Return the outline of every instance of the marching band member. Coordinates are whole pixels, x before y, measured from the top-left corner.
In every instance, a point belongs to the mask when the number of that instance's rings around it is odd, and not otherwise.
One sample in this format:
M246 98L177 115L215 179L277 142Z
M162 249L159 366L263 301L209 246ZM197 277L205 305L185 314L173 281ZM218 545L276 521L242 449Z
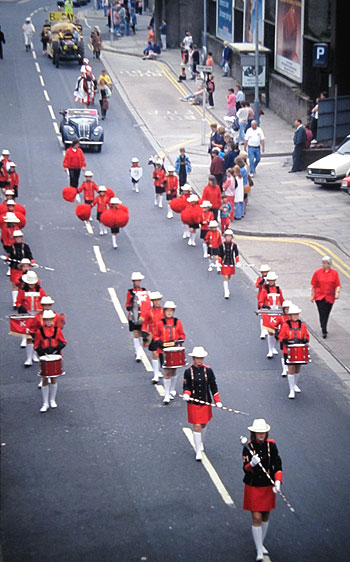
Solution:
M195 237L196 239L196 231L199 227L199 223L193 223L189 225L188 224L189 228L190 234L188 242L188 245L192 246L196 246ZM197 207L198 209L198 203L199 199L197 195L193 194L191 194L187 200L188 204L193 208ZM199 218L199 214L198 212L198 216Z
M32 271L29 271L22 276L23 286L19 288L16 304L18 312L24 314L28 313L35 314L36 312L41 310L41 298L47 295L40 285L38 277L36 273ZM36 359L34 352L33 338L32 334L27 335L26 354L26 360L24 364L26 368L30 367Z
M10 153L8 149L3 149L2 152L0 159L0 189L4 192L5 189L8 189L9 184L8 165Z
M283 324L279 334L279 339L281 343L285 361L288 365L288 375L289 393L288 398L293 399L295 398L295 393L300 393L301 391L297 383L299 378L301 365L297 363L287 363L288 357L288 345L301 343L305 344L309 342L310 337L305 323L300 320L299 317L301 310L298 306L291 304L288 311L289 319Z
M154 163L155 164L155 168L153 172L154 185L155 189L155 196L154 205L160 208L164 207L163 206L163 195L165 191L164 182L165 184L165 178L166 174L161 160L157 158Z
M260 271L261 275L257 278L255 285L257 287L258 291L257 295L258 303L261 293L262 289L265 287L266 279L266 277L270 269L269 265L265 264L261 264ZM260 316L260 338L263 339L268 335L268 332L264 329L262 321L262 319Z
M23 274L20 265L22 259L26 258L30 261L32 265L36 265L31 252L29 245L23 242L23 234L21 230L14 230L13 235L14 240L14 244L10 248L8 255L8 260L10 264L11 273L10 274L10 280L12 283L12 295L13 307L16 308L16 304L18 293L18 283Z
M275 329L275 338L278 339L279 333L283 324L289 319L288 312L289 314L289 308L292 304L292 302L288 300L284 300L282 304L282 314L280 314L274 319L272 323ZM287 376L288 370L284 357L282 352L281 362L282 364L282 371L281 376L283 377ZM281 347L282 350L282 344Z
M19 178L18 172L17 174L16 169L16 164L13 162L9 162L8 178L9 182L8 189L13 190L14 194L13 196L15 200L18 196Z
M107 186L98 186L98 196L94 199L92 203L92 207L97 206L97 211L96 218L99 223L100 236L109 234L107 228L101 223L100 218L103 211L107 210L110 199L107 194Z
M140 315L140 302L138 298L138 293L147 291L144 287L141 287L141 282L145 277L139 272L132 272L131 279L133 283L133 287L127 291L126 306L128 313L129 327L129 331L133 333L133 341L137 363L140 362L142 357L142 341L141 334L143 319Z
M168 209L167 218L170 219L174 217L169 201L177 197L179 181L177 176L175 174L175 168L172 166L168 166L168 173L165 179L165 188L166 198L168 202Z
M159 344L155 337L157 326L164 316L164 311L160 304L163 297L159 291L150 292L149 296L151 303L151 309L144 314L144 321L142 325L142 332L144 344L152 354L152 364L154 375L151 381L155 384L159 382L159 378L163 377L163 376L160 370L159 358L159 354L161 351Z
M143 169L142 168L139 164L139 160L137 157L133 157L131 161L131 166L129 170L132 186L132 190L137 192L138 194L139 190L139 182L142 177L143 173Z
M234 236L232 229L227 229L224 233L224 239L223 243L219 248L219 255L221 258L221 274L224 275L224 280L223 284L224 288L224 298L228 299L230 295L229 286L229 282L231 275L235 275L235 266L240 267L239 257L239 253L237 245L233 240Z
M6 253L10 253L10 248L14 243L13 232L19 228L16 225L21 222L13 212L7 212L3 219L3 223L1 227L1 241L6 252Z
M117 242L117 235L120 231L119 227L113 226L115 227L111 227L112 241L113 248L115 249L118 247ZM109 201L109 208L117 210L122 202L118 197L111 197Z
M43 319L44 325L39 328L35 340L35 350L40 357L46 354L60 354L61 350L66 346L66 341L60 328L54 325L55 313L51 310L45 310L42 317ZM48 407L55 408L57 407L56 399L57 391L57 380L54 376L50 378L50 391L48 377L42 377L42 385L41 389L43 398L43 404L39 412L45 412L50 408Z
M210 366L204 365L204 359L208 354L202 346L198 346L193 348L192 352L188 354L193 358L193 364L184 371L183 392L183 399L187 402L188 422L193 425L193 436L195 447L197 461L202 461L202 451L204 451L204 439L208 423L212 417L212 406L191 402L191 398L211 403L213 398L217 407L221 408L222 406L214 373Z
M275 494L280 490L282 479L282 462L275 441L269 438L270 425L263 419L254 419L252 426L247 427L251 431L249 444L245 445L243 449L243 470L245 475L243 480L245 484L243 509L251 512L252 518L252 532L257 554L256 561L264 561L264 554L268 554L267 550L264 546L264 541L268 530L270 511L275 508L276 500ZM274 481L275 485L272 484L259 465L260 462Z
M221 265L219 259L219 253L222 242L221 234L218 229L218 222L215 220L210 221L208 226L209 230L204 239L207 245L210 258L210 262L209 264L208 271L212 271L215 266L219 274L221 270Z
M55 302L50 296L46 295L41 298L41 311L37 313L35 317L31 322L30 327L31 331L35 334L40 328L44 326L43 312L50 310L52 310L52 306ZM59 314L53 311L55 315L53 319L53 326L56 326L63 330L65 323L65 314Z
M92 205L94 200L95 195L98 191L98 187L96 183L92 181L93 173L90 171L86 171L85 174L85 180L78 189L78 193L84 192L84 203L87 204Z
M264 287L261 291L258 301L258 305L259 309L264 308L274 310L281 308L284 298L281 289L276 285L276 281L278 277L275 272L269 271L265 278L267 282ZM271 359L275 355L279 355L275 345L275 340L273 335L268 334L267 338L268 344L268 349L267 358Z
M176 304L172 301L166 301L164 305L164 318L156 325L156 338L162 343L163 347L171 347L177 345L185 340L185 335L181 321L174 316L176 307ZM165 404L169 404L170 400L174 399L176 395L176 381L177 379L176 368L164 368L164 377L163 381L165 390L165 396L163 402Z
M192 187L188 184L186 184L182 186L182 194L179 196L187 201L191 195ZM190 233L189 226L185 224L184 223L183 238L184 239L188 238L190 237Z
M214 216L211 210L211 205L210 201L204 200L200 206L203 209L200 224L200 236L201 240L203 240L202 244L203 250L203 258L209 258L208 247L205 241L205 237L208 232L209 228L209 222L214 220Z

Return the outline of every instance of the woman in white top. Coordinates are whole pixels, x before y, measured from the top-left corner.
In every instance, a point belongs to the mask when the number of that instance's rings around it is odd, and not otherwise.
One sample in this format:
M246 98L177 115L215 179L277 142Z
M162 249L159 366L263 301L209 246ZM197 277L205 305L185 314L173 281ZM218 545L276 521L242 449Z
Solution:
M240 220L244 215L244 184L243 179L239 165L235 165L233 169L235 177L236 183L235 195L234 204L234 208L235 220Z

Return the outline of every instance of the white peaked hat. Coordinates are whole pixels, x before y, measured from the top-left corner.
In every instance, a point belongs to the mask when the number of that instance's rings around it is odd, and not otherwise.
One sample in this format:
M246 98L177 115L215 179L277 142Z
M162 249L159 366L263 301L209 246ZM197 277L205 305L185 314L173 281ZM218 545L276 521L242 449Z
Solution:
M122 204L122 201L117 197L112 197L110 200L110 204Z
M193 194L192 195L191 194L187 200L188 203L191 203L198 202L199 199L197 195Z
M212 207L212 205L210 201L204 200L200 206L203 208L208 208Z
M270 270L270 266L267 264L262 264L260 267L260 271L263 272L269 272Z
M8 165L10 167L16 167L16 164L13 162L9 162Z
M49 296L43 296L41 299L41 304L44 305L49 305L54 304L55 301Z
M150 292L149 296L150 298L150 300L155 300L164 298L163 297L163 295L158 291L153 291L155 292Z
M286 308L292 306L292 302L289 300L284 300L282 304L282 308Z
M232 229L229 228L225 230L224 234L225 236L227 235L234 236L234 233Z
M20 266L23 265L30 265L31 263L31 261L27 258L23 258L20 262Z
M217 228L218 226L218 222L215 220L209 221L209 225L208 223L209 228Z
M278 279L278 277L276 273L272 271L269 271L266 277L266 280L269 281L274 281Z
M10 155L10 151L7 149L3 149L2 151L2 155Z
M93 172L92 172L88 170L89 171L86 171L84 175L86 176L84 177L91 177L93 176Z
M101 191L107 191L107 187L103 185L102 185L98 187L98 191L100 192Z
M270 429L270 425L266 423L265 419L254 419L253 424L247 428L249 429L249 430L256 433L265 433L269 431Z
M14 200L10 199L8 200L7 200L4 202L8 205L14 205L16 204Z
M20 221L17 217L13 212L7 212L3 220L5 221L3 222L15 223L19 223Z
M176 309L176 303L175 305L174 301L166 301L163 308L166 309Z
M138 163L139 161L140 160L136 157L133 157L131 161L133 163Z
M23 232L22 231L18 229L19 230L15 230L13 233L13 237L19 237L23 236Z
M181 189L183 190L181 191L192 191L192 187L188 184L184 184Z
M131 280L134 281L139 280L143 280L144 278L143 274L139 272L133 272L131 276Z
M25 283L30 284L35 284L38 282L38 278L37 274L33 271L28 271L27 273L22 276L22 279Z
M168 167L168 172L175 172L175 170L174 166L170 165Z
M190 354L188 355L192 357L203 358L207 357L208 354L204 347L200 346L196 346L196 348L195 346Z
M14 195L14 191L10 189L6 189L5 191L5 195Z
M45 310L43 313L43 318L44 320L48 319L52 319L55 318L56 315L54 311L50 310Z
M301 310L297 305L293 304L291 304L291 307L290 305L288 313L289 315L292 314L298 314L302 311Z

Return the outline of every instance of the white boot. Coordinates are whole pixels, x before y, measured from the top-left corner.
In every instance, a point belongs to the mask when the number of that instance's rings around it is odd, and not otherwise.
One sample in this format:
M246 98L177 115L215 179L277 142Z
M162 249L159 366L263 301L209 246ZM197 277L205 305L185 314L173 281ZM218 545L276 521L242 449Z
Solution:
M25 348L27 344L27 339L24 335L24 337L22 337L20 345L21 348Z
M99 234L100 236L104 235L104 228L101 222L99 224Z
M262 539L263 545L262 550L264 555L267 554L268 554L268 550L265 548L264 543L268 528L269 524L269 521L265 522L262 522Z
M290 392L288 396L288 398L293 399L295 398L295 389L294 391L295 383L295 375L289 375L288 373L288 381Z
M157 206L158 206L158 202L159 196L157 193L155 196L154 205Z
M300 393L301 391L301 390L297 384L300 376L300 373L296 373L298 374L295 374L295 381L294 390L296 393Z
M162 208L163 206L163 195L159 195L159 208Z
M195 237L196 237L196 233L192 233L191 231L188 242L188 245L192 246L196 246Z
M288 367L285 363L284 357L282 355L281 359L282 367L282 371L281 376L283 377L287 376L288 372Z
M138 181L135 185L135 190L138 194L139 192L139 186Z
M139 338L134 338L133 340L135 352L135 358L136 362L140 362L141 361L142 353L142 348L140 343Z
M203 242L202 244L203 250L203 258L208 258L209 256L208 251L207 244Z
M170 380L171 380L170 391L170 399L174 399L176 395L176 387L177 375L173 375L175 376L172 376Z
M10 276L11 272L11 268L9 266L6 274L8 276Z
M208 270L210 272L212 272L214 268L214 262L211 260L210 259Z
M163 381L165 392L165 396L163 400L164 405L165 404L169 404L170 400L171 400L170 395L171 379L165 379L164 377Z
M40 412L46 412L49 408L49 387L47 384L46 386L42 386L41 390L43 399L43 404L40 410Z
M260 526L258 527L252 526L252 530L253 538L255 543L257 554L256 561L263 561L263 548L262 531L262 527Z
M170 204L168 204L168 210L167 217L168 219L172 219L174 216L172 210L170 206Z
M268 334L268 332L264 329L263 324L262 318L261 320L260 318L260 339L265 339Z
M39 357L36 351L34 349L33 352L32 358L33 362L37 363L41 362L40 361Z
M32 343L27 343L26 348L26 360L24 364L25 367L27 368L31 366L33 361L33 356L34 344Z
M112 242L113 248L117 249L116 248L118 247L116 238L116 234L112 234Z
M274 336L269 334L268 334L267 338L268 348L267 358L271 359L273 357L274 343Z
M12 300L13 308L16 308L16 304L18 293L18 291L17 290L13 290L12 293Z
M207 425L206 427L202 428L201 435L201 442L202 440L201 450L204 451L204 441L207 429Z
M107 227L104 227L103 231L104 235L108 235L108 231Z
M201 434L202 433L193 431L193 437L195 446L196 456L196 461L201 461L202 459L202 441Z
M217 259L215 265L215 266L217 270L217 273L220 274L221 272L221 264Z
M190 234L189 227L186 225L184 225L183 237L184 239L189 238Z
M49 385L50 403L50 407L53 408L57 408L56 398L58 386L57 381L55 384L51 384Z
M152 364L154 375L152 379L153 384L154 383L158 383L159 381L160 372L159 363L159 359L152 359Z
M224 298L227 299L230 297L229 284L229 282L227 281L223 281L224 291Z

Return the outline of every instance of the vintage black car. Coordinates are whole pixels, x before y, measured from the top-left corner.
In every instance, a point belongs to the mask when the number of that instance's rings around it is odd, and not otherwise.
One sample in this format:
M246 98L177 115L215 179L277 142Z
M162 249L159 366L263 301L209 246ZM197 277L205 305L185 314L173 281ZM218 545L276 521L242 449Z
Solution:
M50 37L48 49L48 53L51 58L54 65L59 69L60 61L76 61L80 66L83 62L84 54L84 42L80 27L68 21L59 21L51 27Z
M60 130L62 138L62 141L67 148L73 141L77 139L79 140L82 148L95 147L97 152L101 152L104 139L104 130L100 123L100 120L97 109L79 108L73 108L60 111L63 117L60 124Z

